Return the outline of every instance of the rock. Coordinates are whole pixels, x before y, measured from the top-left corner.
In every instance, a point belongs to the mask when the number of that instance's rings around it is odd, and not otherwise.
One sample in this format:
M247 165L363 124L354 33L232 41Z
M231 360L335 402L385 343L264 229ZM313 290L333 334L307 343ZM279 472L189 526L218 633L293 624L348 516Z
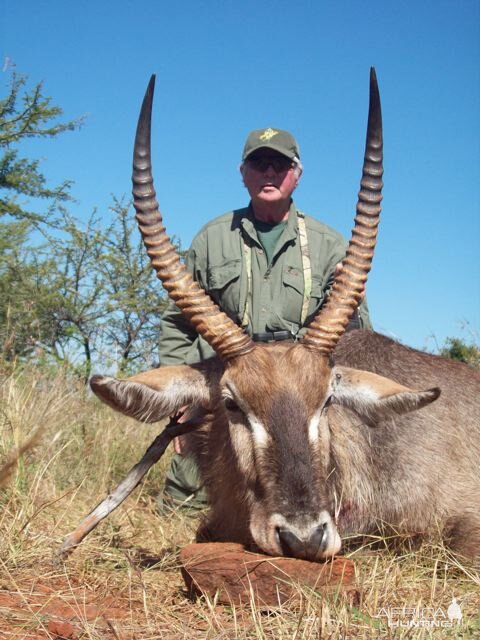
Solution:
M339 557L327 562L314 562L283 557L273 557L263 554L248 552L242 545L234 543L198 543L186 546L180 553L183 579L191 595L207 595L212 598L216 596L218 602L225 604L246 604L254 600L258 606L276 606L299 595L298 586L309 588L321 593L336 591L352 584L355 576L354 564L351 560Z
M66 621L62 621L50 619L48 623L48 631L55 639L62 640L73 640L78 637L73 626L70 622Z

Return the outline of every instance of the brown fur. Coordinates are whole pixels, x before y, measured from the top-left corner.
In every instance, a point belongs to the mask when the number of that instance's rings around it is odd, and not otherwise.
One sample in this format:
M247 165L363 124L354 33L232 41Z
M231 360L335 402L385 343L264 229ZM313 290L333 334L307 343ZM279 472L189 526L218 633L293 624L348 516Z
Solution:
M346 333L334 354L335 363L361 368L390 378L403 385L417 387L438 385L443 390L440 399L420 411L382 420L374 424L350 410L334 405L328 408L328 426L321 432L322 448L306 462L305 492L322 496L318 503L335 515L341 536L374 533L386 524L398 532L413 535L437 531L443 532L445 540L461 553L471 557L480 556L480 482L478 468L480 457L480 374L465 365L410 349L380 335L364 331ZM310 416L324 390L325 364L317 355L306 350L277 345L259 351L228 366L223 379L238 378L241 394L250 398L258 413L281 434L282 445L294 459L306 455L305 415L298 417L298 411ZM246 489L253 487L253 494L265 501L265 494L271 493L270 502L279 499L285 468L279 466L278 449L266 450L261 470L254 471L247 483L239 469L232 446L223 406L216 406L214 425L194 445L212 500L212 510L198 537L251 543L249 524L252 497Z
M92 385L96 393L120 411L151 422L172 413L185 403L205 411L205 427L190 436L190 446L198 461L211 498L211 510L197 537L255 545L270 553L288 553L292 536L301 539L300 546L293 545L293 556L318 557L338 552L338 532L342 538L375 533L386 527L402 535L418 536L438 531L455 550L469 557L480 558L480 423L480 372L465 365L407 348L381 335L366 331L351 331L341 339L331 363L306 345L284 343L259 345L250 353L223 363L217 358L193 367L167 367L123 381L97 377ZM319 528L326 528L331 545L322 551L311 545ZM427 386L438 388L415 392Z

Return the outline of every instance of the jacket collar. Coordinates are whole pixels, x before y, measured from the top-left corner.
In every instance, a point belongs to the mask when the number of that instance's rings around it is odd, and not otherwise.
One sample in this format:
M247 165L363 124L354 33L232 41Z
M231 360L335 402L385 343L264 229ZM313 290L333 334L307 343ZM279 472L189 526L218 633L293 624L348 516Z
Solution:
M298 213L295 205L292 199L290 206L286 228L282 237L282 245L276 250L275 254L289 242L297 238L298 230L298 221L297 219ZM254 222L255 219L251 202L248 207L244 211L244 215L241 220L241 226L244 232L254 243L260 247L262 246L258 238L258 237Z

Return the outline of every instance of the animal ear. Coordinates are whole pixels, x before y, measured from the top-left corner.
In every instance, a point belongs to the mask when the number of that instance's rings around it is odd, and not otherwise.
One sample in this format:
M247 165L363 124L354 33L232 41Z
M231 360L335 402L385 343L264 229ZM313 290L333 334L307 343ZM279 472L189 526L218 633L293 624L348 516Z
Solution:
M440 394L440 388L433 388L425 390L414 390L399 384L388 378L370 372L339 366L333 368L331 376L331 388L333 392L331 401L354 410L361 415L371 419L383 418L418 410L436 400Z
M151 370L123 380L108 376L94 375L89 382L94 393L105 403L117 411L140 421L150 423L158 421L177 412L181 407L188 405L193 409L205 410L209 406L210 396L207 374L201 370L185 365L178 366L167 366Z

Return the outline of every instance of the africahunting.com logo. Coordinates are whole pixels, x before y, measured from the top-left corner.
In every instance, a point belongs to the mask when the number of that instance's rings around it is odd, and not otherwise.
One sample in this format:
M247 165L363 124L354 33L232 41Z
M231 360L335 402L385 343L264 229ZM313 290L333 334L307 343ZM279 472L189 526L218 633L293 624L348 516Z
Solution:
M425 628L429 629L438 628L449 628L461 624L462 618L462 611L460 606L457 602L456 598L453 598L451 603L446 610L440 607L382 607L377 613L375 617L380 618L386 618L388 626L392 628Z

